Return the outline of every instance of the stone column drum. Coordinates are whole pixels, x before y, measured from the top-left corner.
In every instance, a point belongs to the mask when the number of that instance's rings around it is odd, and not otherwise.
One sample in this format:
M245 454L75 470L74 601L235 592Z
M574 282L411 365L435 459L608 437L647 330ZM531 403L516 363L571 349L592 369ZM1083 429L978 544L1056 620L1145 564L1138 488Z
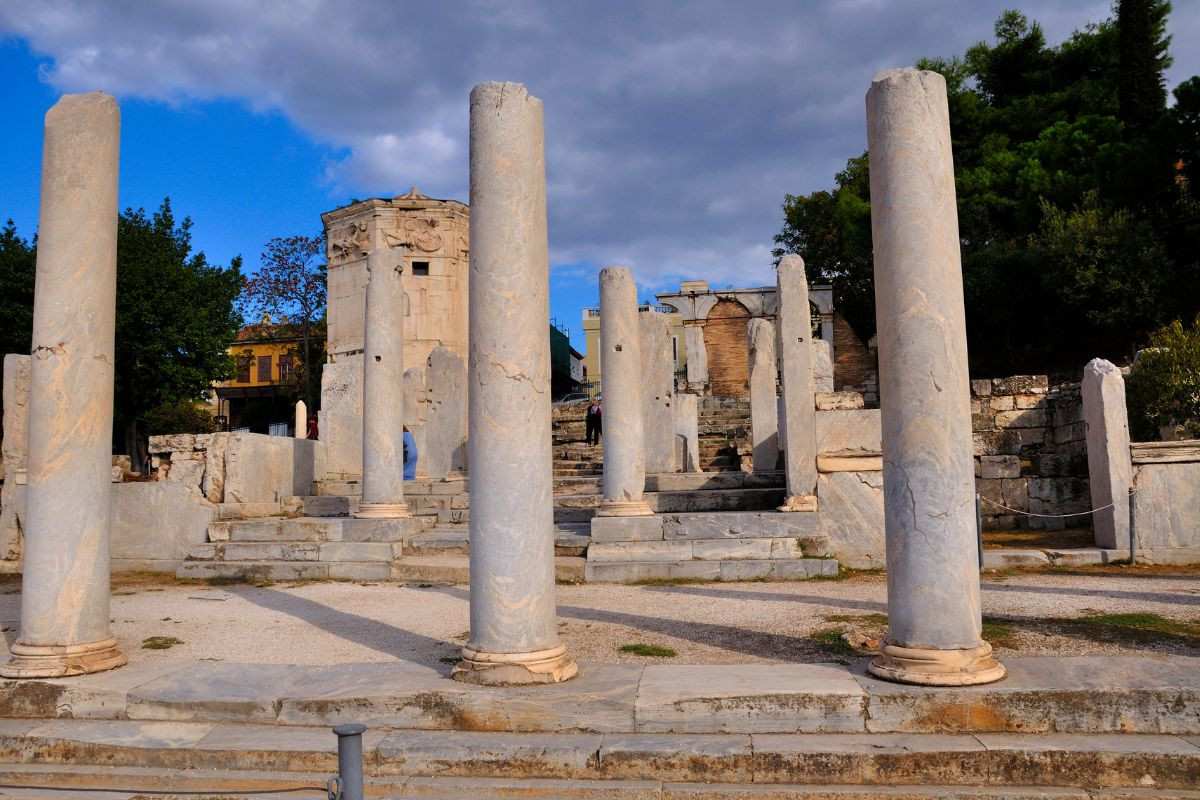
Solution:
M8 678L54 677L95 672L122 666L127 660L109 629L112 423L113 416L117 214L120 111L113 97L99 92L63 96L46 115L36 273L28 427L28 486L20 633L0 674Z
M303 439L307 438L307 408L306 403L302 400L298 400L295 405L294 420L294 438L298 438Z
M599 276L600 314L600 356L603 398L604 437L603 499L596 513L600 516L641 516L653 514L643 497L645 475L641 361L641 333L634 278L628 268L613 266L602 269Z
M401 265L389 249L380 243L367 254L368 279L365 301L363 376L363 456L362 499L355 518L405 518L410 516L404 497L403 474L404 381L403 338L404 303Z
M470 466L470 638L452 675L465 682L496 685L559 682L575 676L577 668L558 639L556 623L549 338L548 255L542 103L518 83L486 83L475 86L470 95L470 257L468 379L468 459Z
M776 399L777 365L775 342L775 327L768 319L754 318L749 321L747 328L747 339L749 366L751 432L754 472L778 470L779 465L778 404Z
M1120 369L1107 360L1097 358L1089 362L1084 369L1081 390L1085 425L1090 488L1093 507L1101 509L1093 514L1094 535L1097 546L1110 549L1129 548L1129 489L1134 484L1124 380Z
M783 395L781 429L787 432L783 442L787 492L784 503L778 510L784 512L817 511L816 418L813 378L811 315L804 262L799 255L784 255L777 269L778 322Z
M934 72L905 68L880 73L866 96L879 353L889 629L881 654L868 668L877 676L905 683L954 686L991 682L1006 674L982 637L974 505L974 477L964 303L947 99L944 79Z

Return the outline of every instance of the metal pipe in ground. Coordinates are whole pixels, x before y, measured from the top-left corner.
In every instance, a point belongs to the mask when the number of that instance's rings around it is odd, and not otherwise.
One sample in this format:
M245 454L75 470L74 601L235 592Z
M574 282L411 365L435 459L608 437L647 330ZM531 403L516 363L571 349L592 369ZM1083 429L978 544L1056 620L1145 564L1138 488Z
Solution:
M1136 535L1135 526L1134 497L1135 491L1134 487L1130 487L1128 495L1128 514L1129 536L1129 562L1132 567L1136 562Z
M366 728L364 724L350 723L333 727L333 732L338 738L338 773L330 778L327 784L328 800L364 800L363 755L362 735Z
M977 551L979 567L982 570L984 563L982 528L981 494L977 492L975 495L975 517L977 536Z

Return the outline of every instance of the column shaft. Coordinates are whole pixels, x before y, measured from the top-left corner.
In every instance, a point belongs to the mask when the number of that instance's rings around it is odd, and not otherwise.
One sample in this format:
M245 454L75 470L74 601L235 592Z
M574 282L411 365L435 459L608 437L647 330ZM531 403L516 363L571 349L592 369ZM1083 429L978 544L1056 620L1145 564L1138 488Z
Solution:
M368 281L365 300L363 380L363 468L361 505L355 516L366 518L401 518L410 516L404 499L403 470L404 387L403 342L404 302L401 265L384 244L382 249L372 249L367 256Z
M542 103L518 83L485 83L472 89L470 104L470 257L468 385L470 492L470 639L453 677L469 682L494 684L547 683L570 679L578 670L559 641L556 630L549 337L548 257Z
M775 326L767 319L755 318L750 320L747 329L752 450L754 471L759 472L777 470L779 465L778 404L776 395L777 365L775 342Z
M600 312L600 355L602 382L604 425L603 501L597 513L602 516L639 516L653 513L642 497L645 483L644 436L641 364L641 332L634 279L629 268L613 266L602 269L599 276Z
M787 496L779 511L817 511L816 420L813 380L812 339L811 315L804 263L799 255L784 255L777 269L778 320L783 396L783 418L781 426L786 432L784 457L787 488Z
M99 93L65 95L46 115L33 325L28 432L28 484L20 634L12 649L13 658L0 671L3 677L55 677L110 669L127 663L109 629L110 580L111 455L114 383L117 205L120 110L111 96Z
M883 72L875 78L867 97L884 470L889 630L881 656L870 666L873 674L907 683L961 685L998 680L1005 672L982 639L974 508L974 481L965 318L948 111L944 78L935 73L908 68Z

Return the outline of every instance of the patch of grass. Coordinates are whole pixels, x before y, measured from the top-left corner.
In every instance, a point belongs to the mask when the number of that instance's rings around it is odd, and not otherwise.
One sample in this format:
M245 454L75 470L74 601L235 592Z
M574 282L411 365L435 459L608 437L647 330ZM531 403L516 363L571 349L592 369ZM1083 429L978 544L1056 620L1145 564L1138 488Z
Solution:
M859 577L874 576L881 576L886 574L886 570L882 568L864 569L853 569L839 565L838 573L834 575L821 575L808 578L809 581L843 581Z
M248 582L247 578L239 576L215 576L204 579L204 583L211 586L222 586L242 584Z
M161 650L165 650L177 645L185 644L182 640L172 636L153 636L143 640L142 645L143 649Z
M575 579L563 578L556 578L555 581L556 585L578 585L583 582Z
M470 630L466 630L457 634L453 638L456 640L465 642L469 640L470 636Z
M858 651L847 642L842 636L842 632L835 629L823 629L810 634L807 638L817 643L826 651L835 656L850 656L859 655Z
M1012 623L994 618L985 617L982 626L982 638L995 647L1002 647L1013 649L1019 648L1018 630Z
M628 585L641 586L663 586L707 584L720 583L723 581L719 578L692 578L680 577L678 578L645 578L630 582Z
M1130 613L1092 613L1076 618L1072 621L1111 629L1118 632L1138 634L1151 634L1158 633L1179 636L1200 638L1200 620L1182 621L1167 618L1153 612L1132 612Z
M442 657L438 659L440 663L444 664L453 665L457 664L460 659L456 657Z
M984 549L1055 549L1090 548L1096 546L1093 531L1088 527L1054 531L1042 530L1002 530L994 531L984 530L983 535Z
M885 625L888 623L888 615L880 613L870 613L872 614L856 615L837 614L824 616L824 620L828 622L839 622L855 624L862 624Z
M636 643L623 645L618 648L619 652L632 654L649 657L675 657L678 653L673 649L657 645L651 644Z

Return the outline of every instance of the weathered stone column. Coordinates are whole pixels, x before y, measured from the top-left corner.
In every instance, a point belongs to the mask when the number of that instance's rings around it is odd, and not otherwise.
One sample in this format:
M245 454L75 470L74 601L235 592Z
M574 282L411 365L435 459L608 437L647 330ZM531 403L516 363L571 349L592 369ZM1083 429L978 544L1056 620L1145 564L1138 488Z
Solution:
M645 472L650 473L670 473L678 470L675 457L675 418L672 402L674 394L674 365L672 355L672 340L669 321L666 315L655 311L639 311L638 318L641 335L642 410L645 460Z
M1113 506L1093 513L1094 540L1098 546L1112 549L1129 547L1129 492L1133 479L1124 379L1118 367L1106 360L1097 358L1089 362L1084 369L1081 391L1082 395L1092 507Z
M779 512L817 511L816 418L813 382L811 316L804 262L799 255L784 255L777 269L778 325L780 342L783 397L783 418L779 426L786 432L784 443L787 496Z
M602 269L599 276L600 316L600 356L603 398L604 430L603 500L597 512L601 516L634 516L649 515L653 512L643 498L645 475L641 363L641 334L634 279L628 268L615 266Z
M404 497L403 475L404 379L403 350L403 307L402 266L385 243L379 242L367 255L368 280L365 298L363 380L363 455L362 498L356 518L404 518L410 516Z
M98 92L63 96L46 115L34 307L28 424L28 485L20 633L0 674L9 678L55 677L107 670L127 663L109 629L112 423L113 416L117 214L120 111L113 97Z
M707 351L703 336L703 327L699 325L687 325L684 329L684 341L686 353L686 364L688 388L694 393L703 391L709 381Z
M470 638L452 675L462 681L485 684L551 683L566 680L577 674L577 665L568 658L556 630L548 289L548 255L542 103L518 83L486 83L475 86L470 96L470 261L468 381L470 492Z
M303 439L307 438L307 408L306 403L302 400L298 400L295 405L294 420L294 438L298 438Z
M775 327L768 319L754 318L749 321L747 328L747 341L749 360L749 375L751 434L754 468L756 472L777 470L779 465L778 406L776 397L777 367L775 340Z
M868 127L880 379L889 630L879 657L869 667L874 675L902 682L935 685L964 685L995 681L1006 673L982 638L974 506L974 481L964 303L947 99L944 79L934 72L905 68L876 75L866 99Z

